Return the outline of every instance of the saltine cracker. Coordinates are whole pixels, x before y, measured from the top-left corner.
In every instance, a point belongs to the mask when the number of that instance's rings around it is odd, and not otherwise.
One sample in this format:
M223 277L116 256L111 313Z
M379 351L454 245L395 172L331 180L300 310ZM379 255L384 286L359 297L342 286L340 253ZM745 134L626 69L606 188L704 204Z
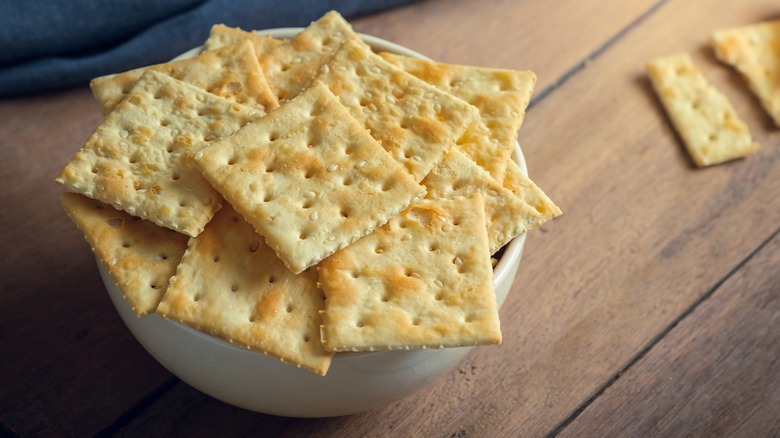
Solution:
M254 231L229 205L225 205L215 216L198 237L191 238L186 252L157 310L159 315L224 338L233 343L277 358L283 361L325 375L333 355L325 351L319 339L320 312L324 303L323 292L316 287L316 272L310 270L294 276Z
M262 109L245 106L227 100L158 72L147 71L127 96L106 118L59 174L55 180L70 189L112 205L129 213L152 221L157 224L193 236L198 234L221 204L222 198L191 164L192 156L208 142L230 135L245 124L262 116Z
M325 85L319 83L256 122L248 125L230 137L210 145L196 156L196 164L206 178L255 228L294 273L300 272L380 226L423 195L426 190L410 177L347 111Z
M321 333L323 344L331 351L437 348L500 343L502 339L485 226L484 208L479 193L473 196L421 201L389 221L386 225L325 260L317 268L320 285L326 296Z
M158 226L148 221L133 217L106 204L79 194L66 192L60 195L60 199L68 215L83 233L85 238L116 284L119 291L137 316L144 316L155 311L187 247L188 236Z

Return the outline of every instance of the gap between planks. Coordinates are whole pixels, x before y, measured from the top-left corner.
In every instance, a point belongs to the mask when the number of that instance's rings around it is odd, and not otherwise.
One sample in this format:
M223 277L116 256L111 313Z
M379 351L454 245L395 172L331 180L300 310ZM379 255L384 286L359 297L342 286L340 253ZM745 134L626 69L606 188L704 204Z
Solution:
M558 435L570 424L577 418L599 397L645 356L682 321L686 318L698 307L707 300L728 280L774 239L779 238L780 234L780 227L772 233L757 247L735 266L708 291L699 298L690 306L684 311L633 357L608 379L591 395L570 414L544 437L548 438L552 438Z
M542 100L553 91L559 88L575 75L586 67L625 35L652 15L664 4L669 0L660 0L646 11L637 17L637 18L606 41L589 55L584 58L543 89L530 100L527 111L531 109L535 104Z

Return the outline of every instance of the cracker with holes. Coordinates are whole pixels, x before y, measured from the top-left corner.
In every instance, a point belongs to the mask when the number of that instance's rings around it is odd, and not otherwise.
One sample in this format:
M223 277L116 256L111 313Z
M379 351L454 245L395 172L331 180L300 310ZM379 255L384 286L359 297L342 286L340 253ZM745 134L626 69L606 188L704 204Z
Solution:
M743 77L752 91L759 99L764 108L772 118L776 126L780 127L780 54L778 50L780 46L780 20L776 20L739 27L717 30L711 35L710 42L718 59L725 63L734 67Z
M506 163L510 161L514 146L536 83L536 75L530 71L524 71L448 64L383 52L379 54L386 60L414 76L475 106L479 111L479 115L458 141L458 147L497 179L503 177Z
M436 88L392 65L361 43L347 41L323 68L314 81L325 83L349 110L353 116L361 122L382 145L417 181L421 180L454 145L477 115L477 109L466 102Z
M263 110L232 102L158 72L149 71L140 79L127 98L112 111L55 179L68 188L165 227L193 236L197 235L221 205L222 198L192 165L192 157L206 142L228 136L245 124L262 116Z
M380 226L425 194L425 189L414 181L382 148L349 113L323 84L317 84L256 122L248 125L230 137L204 148L196 158L197 166L211 183L261 234L293 273L299 273Z
M271 90L260 67L257 57L250 41L246 40L233 45L226 46L214 51L204 53L195 57L132 70L126 72L99 77L92 80L90 86L101 107L101 112L105 115L109 114L126 96L135 84L148 69L165 74L237 103L253 106L258 106L264 110L270 110L278 106L278 102Z
M190 240L188 248L157 310L160 315L226 339L233 343L277 358L283 361L325 375L330 364L333 353L326 352L321 344L319 332L320 320L319 311L323 308L324 298L316 283L316 273L310 270L294 276L254 231L230 206L226 205L214 217L199 236Z
M362 44L360 38L353 30L350 24L337 12L331 11L316 21L312 23L300 33L272 50L260 59L261 66L266 75L272 90L281 102L291 99L297 95L309 82L319 69L345 41L351 40Z
M318 267L319 282L326 296L321 333L323 345L330 351L348 351L433 348L501 343L501 335L485 223L484 209L479 193L468 197L422 201L391 220L383 227L323 261Z
M426 196L429 199L469 196L475 193L482 194L487 221L487 231L489 243L490 254L494 254L502 247L518 235L534 225L540 220L540 213L504 187L488 173L458 149L453 149L421 183L429 190Z
M157 226L150 222L133 217L106 204L75 193L62 193L60 199L68 215L84 234L86 240L114 280L118 289L130 305L137 316L143 316L154 312L186 248L188 236Z
M682 139L689 153L696 165L702 167L721 163L746 156L757 151L758 146L752 139L746 123L741 120L728 98L708 83L701 72L695 65L688 54L683 53L650 60L646 66L655 91L662 103L672 123Z
M210 34L202 49L204 52L211 51L227 46L240 43L244 41L249 41L252 45L258 58L262 57L275 47L284 42L269 36L263 36L251 31L245 31L239 28L227 26L223 24L218 24L211 27Z
M542 225L545 222L562 214L561 210L537 184L522 172L521 168L513 160L507 163L504 177L501 184L524 202L534 208L540 215L538 221L527 228L531 228Z

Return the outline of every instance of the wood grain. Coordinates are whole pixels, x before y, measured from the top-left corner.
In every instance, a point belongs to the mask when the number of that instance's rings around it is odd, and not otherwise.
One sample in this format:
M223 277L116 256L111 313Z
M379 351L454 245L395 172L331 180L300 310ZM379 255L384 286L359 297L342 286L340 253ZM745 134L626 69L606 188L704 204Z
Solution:
M384 408L346 417L322 419L288 419L247 412L203 395L172 377L139 346L118 318L105 293L88 246L61 209L54 177L101 120L88 88L0 101L0 180L6 183L0 193L0 263L0 346L0 433L28 436L89 436L100 432L125 436L167 435L378 436L538 436L563 430L564 435L597 434L603 418L621 406L625 417L614 425L616 433L692 430L712 433L776 432L780 409L776 396L763 389L777 386L776 350L777 232L780 222L780 135L737 74L714 59L705 42L712 29L780 17L776 1L678 0L625 2L616 0L509 1L432 0L354 21L357 30L397 42L444 62L535 70L539 78L536 101L529 111L519 137L532 178L565 210L563 216L530 233L517 279L501 312L504 345L476 349L449 373L419 393ZM728 95L762 147L756 156L712 168L695 169L651 90L643 69L646 59L679 51L689 51L710 82ZM670 394L671 387L688 388L681 394ZM630 397L633 390L646 387L640 397ZM662 380L664 372L675 377L671 383Z
M561 433L561 437L604 436L737 436L767 437L780 435L780 418L776 415L780 400L780 360L780 342L777 337L780 330L780 236L776 235L700 305L600 396Z

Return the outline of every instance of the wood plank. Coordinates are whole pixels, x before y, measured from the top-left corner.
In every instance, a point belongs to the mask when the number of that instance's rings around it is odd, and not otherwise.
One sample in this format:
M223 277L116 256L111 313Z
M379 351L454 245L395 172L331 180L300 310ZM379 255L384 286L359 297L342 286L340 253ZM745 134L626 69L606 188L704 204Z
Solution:
M772 240L681 322L562 431L561 437L606 436L738 436L766 437L780 434L780 347L780 269L780 236L776 235Z
M662 0L612 1L590 0L558 0L553 7L545 2L506 0L492 0L488 3L470 0L429 0L413 6L385 12L355 20L353 24L355 29L405 46L441 62L534 71L538 75L537 93L554 83Z
M3 304L0 308L0 345L4 346L0 360L0 416L5 427L22 436L57 436L90 435L111 424L118 415L127 410L171 376L143 350L119 319L98 276L95 260L81 234L64 213L58 198L61 189L53 180L59 170L98 124L101 116L88 88L24 99L11 99L0 102L0 152L6 165L0 167L0 180L9 182L0 193L0 202L4 207L0 220L0 261Z

